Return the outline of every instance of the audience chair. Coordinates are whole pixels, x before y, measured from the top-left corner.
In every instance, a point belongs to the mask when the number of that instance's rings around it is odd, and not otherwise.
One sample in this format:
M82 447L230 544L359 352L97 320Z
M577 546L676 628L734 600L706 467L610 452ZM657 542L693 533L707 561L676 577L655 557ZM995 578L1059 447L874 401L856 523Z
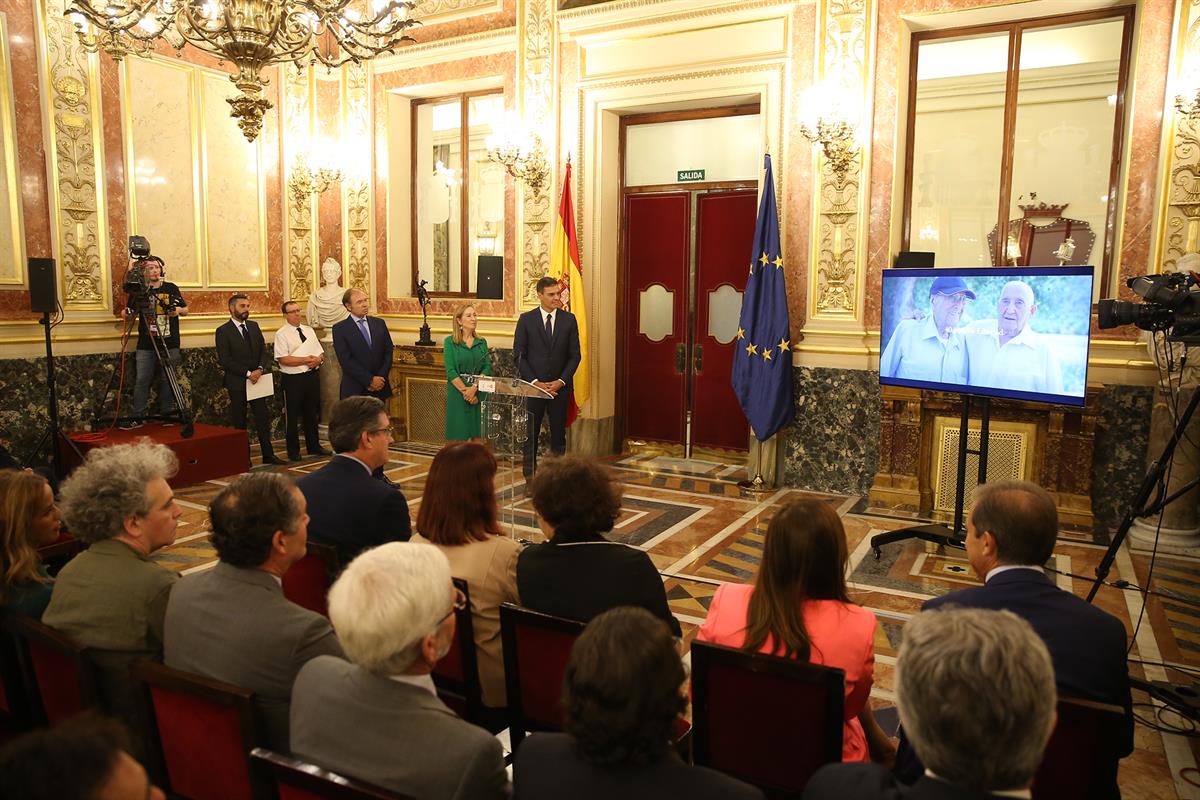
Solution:
M58 571L76 555L87 549L87 545L67 532L62 532L54 543L37 548L39 559L52 575L57 575Z
M441 699L463 719L479 724L482 706L481 687L478 670L469 589L466 580L453 577L453 583L466 599L464 608L455 611L456 635L447 654L437 664L433 672L433 679Z
M86 649L68 637L32 618L16 613L5 614L4 627L13 635L17 659L27 687L25 696L29 698L34 723L56 724L99 702L98 676L96 668Z
M1095 800L1119 799L1117 773L1127 720L1124 709L1120 706L1060 696L1057 706L1057 724L1049 740L1032 788L1033 800L1070 797L1085 797Z
M252 706L253 692L233 685L150 662L140 662L131 666L131 675L146 706L145 718L151 721L150 746L165 781L164 790L193 800L273 800L274 796L268 777L252 767L249 754L262 741Z
M294 603L324 616L328 617L327 597L329 589L340 568L336 549L329 545L314 542L310 539L307 544L307 553L303 558L291 566L282 578L282 586L285 597Z
M844 671L781 657L755 653L695 640L691 645L692 747L694 763L719 770L763 789L768 796L797 796L819 766L842 760L844 693Z
M24 731L34 726L33 708L17 639L3 625L5 610L0 607L0 739L6 735Z
M540 613L504 602L500 608L501 633L505 668L511 749L515 753L527 731L561 731L563 722L561 700L566 665L575 640L585 627L584 623Z
M347 778L316 765L293 758L262 748L255 748L251 753L252 760L273 776L279 800L413 800L408 796L392 792Z

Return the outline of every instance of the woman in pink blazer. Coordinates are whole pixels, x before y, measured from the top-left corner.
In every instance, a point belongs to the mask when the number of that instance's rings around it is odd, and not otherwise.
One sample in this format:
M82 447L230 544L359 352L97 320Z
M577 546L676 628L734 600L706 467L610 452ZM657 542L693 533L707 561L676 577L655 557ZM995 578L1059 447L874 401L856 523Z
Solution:
M873 680L875 614L849 601L845 577L848 558L846 536L840 519L830 504L813 499L791 502L778 511L768 526L762 560L755 584L724 584L718 588L697 638L702 641L808 661L845 670L845 713L843 761L890 761L894 756L894 745L877 724L867 703Z

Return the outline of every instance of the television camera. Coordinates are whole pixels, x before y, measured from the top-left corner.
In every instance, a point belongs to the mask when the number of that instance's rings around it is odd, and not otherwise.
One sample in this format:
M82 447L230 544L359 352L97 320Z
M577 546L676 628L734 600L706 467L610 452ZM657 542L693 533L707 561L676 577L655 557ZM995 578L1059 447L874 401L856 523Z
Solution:
M1130 278L1125 283L1146 302L1136 303L1131 301L1108 299L1098 301L1098 328L1108 329L1131 324L1142 330L1168 332L1168 340L1200 344L1200 275L1195 272L1176 272L1154 275L1147 275Z

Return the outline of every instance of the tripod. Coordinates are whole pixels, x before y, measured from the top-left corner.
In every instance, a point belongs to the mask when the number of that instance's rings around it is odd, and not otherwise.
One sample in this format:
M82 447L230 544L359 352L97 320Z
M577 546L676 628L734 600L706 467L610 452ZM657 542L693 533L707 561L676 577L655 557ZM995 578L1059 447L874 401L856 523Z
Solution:
M180 433L183 438L190 438L194 431L194 423L190 412L184 401L183 394L167 347L158 325L154 305L156 301L145 295L133 298L136 314L126 318L122 341L127 342L135 321L139 321L144 327L154 352L158 368L163 370L175 403L176 413L163 415L118 416L112 420L112 424L150 419L156 419L179 422L182 426ZM127 353L123 346L121 353L121 362L113 371L105 388L95 404L93 415L93 426L98 429L103 423L104 417L103 413L110 394L115 388L118 394L116 406L120 403L119 393L121 389L119 376L123 375Z
M83 461L83 455L71 439L62 435L59 422L55 365L52 345L50 312L43 311L40 323L44 328L47 369L48 403L48 425L25 463L29 465L49 442L51 446L51 467L55 481L61 481L65 476L61 458L60 443L64 442L73 449L79 460Z
M881 547L886 544L913 539L919 539L943 546L964 547L966 532L964 523L965 481L968 455L978 455L978 466L977 481L980 486L986 482L990 406L990 398L961 394L962 406L959 430L955 511L953 529L941 524L931 524L900 529L876 535L871 539L870 544L876 560L881 557ZM969 447L968 440L971 404L973 399L979 403L981 416L980 425L980 443L977 450Z

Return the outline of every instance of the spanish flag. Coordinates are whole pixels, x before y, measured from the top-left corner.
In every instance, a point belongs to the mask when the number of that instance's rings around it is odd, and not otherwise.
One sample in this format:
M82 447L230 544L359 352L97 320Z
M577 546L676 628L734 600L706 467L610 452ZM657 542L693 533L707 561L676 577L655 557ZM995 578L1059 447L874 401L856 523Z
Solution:
M571 165L568 158L560 206L553 236L548 275L557 279L561 288L562 307L576 317L579 334L581 362L573 378L573 387L568 414L567 425L571 425L588 399L590 386L588 343L584 290L576 234L571 191Z

